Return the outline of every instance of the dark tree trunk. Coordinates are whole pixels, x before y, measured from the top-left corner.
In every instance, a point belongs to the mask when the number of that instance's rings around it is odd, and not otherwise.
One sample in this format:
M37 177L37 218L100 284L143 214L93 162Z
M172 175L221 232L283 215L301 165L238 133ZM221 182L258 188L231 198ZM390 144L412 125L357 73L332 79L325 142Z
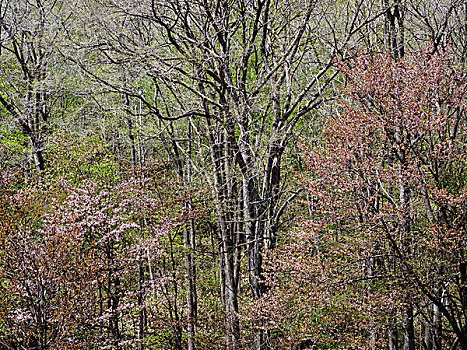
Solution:
M415 339L414 326L413 311L413 307L410 303L406 305L403 311L403 350L415 350Z
M400 0L396 0L392 5L389 0L385 0L385 5L387 8L385 14L386 47L390 52L393 58L400 58L404 56L405 52L405 46L404 39L405 34L404 19L404 7Z

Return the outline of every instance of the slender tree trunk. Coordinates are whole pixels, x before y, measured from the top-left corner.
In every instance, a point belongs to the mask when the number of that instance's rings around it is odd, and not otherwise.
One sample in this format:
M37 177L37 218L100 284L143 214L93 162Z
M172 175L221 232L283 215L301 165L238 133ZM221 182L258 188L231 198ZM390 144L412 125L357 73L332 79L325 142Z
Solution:
M414 326L413 311L413 307L410 303L406 305L403 311L403 350L415 350L415 341Z
M388 350L398 350L398 336L397 331L394 324L391 324L388 331Z
M237 247L234 246L235 232L232 232L233 227L232 223L231 206L232 202L227 193L228 187L226 177L230 176L226 171L230 171L231 167L230 150L226 151L223 147L230 148L229 142L225 142L225 135L221 132L214 136L214 130L210 130L209 138L211 158L214 169L214 196L216 203L216 213L219 232L220 248L220 280L223 300L226 343L227 349L231 350L239 348L239 340L240 332L238 316L238 288L235 276L235 264L234 259Z
M194 246L194 228L193 219L190 217L188 225L185 226L184 231L184 238L185 252L184 256L185 260L185 276L186 290L187 312L187 350L195 350L195 317L196 313L195 292L196 294L195 285L195 274L192 255ZM189 203L187 206L188 211L191 211L191 206Z
M141 255L138 262L138 296L137 300L138 310L138 350L143 350L144 348L143 342L145 334L145 309L143 305L144 303L144 268Z
M185 252L184 256L185 262L185 276L186 290L187 312L187 350L195 350L195 329L197 308L196 301L197 300L196 293L196 273L193 261L193 254L195 247L195 237L194 220L192 217L192 204L190 199L185 204L185 210L188 216L188 221L184 228L184 244ZM191 167L189 162L185 162L186 168L185 172L186 176L185 182L187 186L192 181L191 176ZM191 157L192 150L191 129L191 125L189 122L188 127L188 135L189 143L188 156Z
M42 150L42 143L40 139L39 131L40 113L38 108L40 108L37 94L33 93L33 91L28 91L27 95L27 99L28 109L26 110L28 121L27 119L28 127L28 134L30 141L31 147L31 151L34 163L36 169L40 171L44 170L45 166L44 161ZM33 86L35 82L29 82L29 85ZM28 88L32 90L31 86Z
M442 329L441 314L438 306L437 305L433 305L433 342L432 340L433 346L433 350L442 350Z
M462 306L462 310L465 312L467 309L467 263L462 261L459 265L459 270L460 280L459 287L460 291L459 292ZM457 337L460 345L463 350L467 350L467 320L459 320L464 323L462 326L462 335Z
M225 223L222 224L221 232L223 229L222 238L222 251L221 253L223 260L225 283L224 291L225 293L225 312L227 332L227 348L233 350L239 348L239 335L240 333L238 315L238 293L234 278L233 263L233 248L229 237L229 233L227 232Z
M396 132L396 141L401 144L398 151L399 167L399 207L400 205L399 223L400 241L401 251L404 252L402 259L409 259L413 254L411 245L412 243L410 197L410 189L407 178L408 170L407 150L409 149L408 140L406 134L405 136L403 127L399 125ZM405 296L404 305L402 312L403 316L402 326L403 330L403 350L415 350L415 343L413 307L410 291L407 291L407 295Z
M387 8L385 15L385 37L386 46L389 50L394 58L399 58L404 56L405 52L405 46L404 39L405 34L404 19L404 11L403 6L400 0L396 0L394 4L390 4L390 0L384 0L384 4Z
M107 309L112 311L108 321L109 328L110 334L112 341L116 344L120 338L119 322L119 314L118 310L119 302L119 297L120 279L115 276L115 268L114 264L113 247L114 243L111 239L106 241L106 259L107 264L106 268L108 269L107 278L107 284L106 288L107 298Z
M430 305L426 308L427 312L427 320L425 321L424 332L424 337L423 342L424 346L424 350L433 350L433 305Z
M463 44L462 54L460 59L462 63L465 63L467 59L467 1L465 1L464 4L464 15L463 22L464 20L463 26L463 30L462 32L463 36L463 40L462 44Z

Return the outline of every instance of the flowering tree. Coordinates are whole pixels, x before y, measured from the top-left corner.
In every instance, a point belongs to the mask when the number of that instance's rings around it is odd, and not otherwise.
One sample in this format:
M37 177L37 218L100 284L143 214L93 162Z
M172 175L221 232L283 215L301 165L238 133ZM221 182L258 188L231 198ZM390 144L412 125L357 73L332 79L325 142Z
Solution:
M146 333L155 327L170 329L170 324L161 322L158 314L154 316L154 311L159 308L161 290L167 282L164 272L154 268L154 263L164 253L160 241L173 227L172 222L159 213L161 207L159 202L144 193L145 183L136 179L105 187L89 180L77 186L69 186L65 180L56 180L60 190L49 188L45 193L35 187L24 186L23 190L15 190L12 183L14 177L3 176L0 197L0 214L2 218L0 226L0 292L2 296L0 303L0 340L7 348L52 349L93 347L100 348L122 348L131 344L141 348L146 341Z
M392 350L402 343L404 350L415 349L416 342L432 350L458 343L462 349L467 349L467 330L466 321L467 303L465 245L467 178L465 163L466 133L465 116L467 79L451 63L451 56L446 52L431 54L428 50L413 53L396 60L383 53L360 54L338 64L346 82L339 111L325 120L322 142L312 148L302 145L303 156L309 171L303 178L308 194L311 217L294 236L292 244L283 246L272 260L274 290L271 297L270 327L284 326L283 320L299 319L299 337L307 339L307 344L331 343L360 348L379 348L386 342ZM291 315L281 314L285 303L290 303Z
M93 294L92 282L97 272L92 251L80 249L79 231L60 226L58 222L49 221L47 231L41 220L41 206L37 201L38 192L29 188L28 191L15 191L12 183L14 176L3 176L1 185L0 202L1 223L0 228L0 254L1 266L0 275L2 299L0 303L1 320L0 341L7 348L47 349L53 347L62 348L73 344L74 336L79 333L79 327L90 315L87 306Z

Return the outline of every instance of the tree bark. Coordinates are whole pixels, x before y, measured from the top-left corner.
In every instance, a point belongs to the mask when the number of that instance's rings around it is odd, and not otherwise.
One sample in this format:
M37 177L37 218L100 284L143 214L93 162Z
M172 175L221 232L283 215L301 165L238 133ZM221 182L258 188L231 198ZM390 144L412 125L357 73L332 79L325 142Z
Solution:
M187 312L187 350L195 350L195 333L196 311L196 297L195 270L193 262L194 240L194 223L192 218L189 218L187 223L184 228L184 241L185 251L184 255L185 263L185 276L186 290ZM191 213L191 204L187 202L187 212Z
M385 0L384 3L386 7L385 18L386 46L389 50L393 58L400 58L404 56L405 52L404 35L405 37L404 16L404 9L403 5L400 0L396 0L392 5L389 0Z
M415 341L413 311L413 307L410 303L405 306L403 313L403 350L415 350Z
M398 350L398 336L397 331L394 324L391 324L388 331L388 350Z
M138 350L143 350L144 348L143 342L145 335L145 309L143 305L144 303L144 268L142 258L140 255L138 263L138 295L137 299L138 311Z

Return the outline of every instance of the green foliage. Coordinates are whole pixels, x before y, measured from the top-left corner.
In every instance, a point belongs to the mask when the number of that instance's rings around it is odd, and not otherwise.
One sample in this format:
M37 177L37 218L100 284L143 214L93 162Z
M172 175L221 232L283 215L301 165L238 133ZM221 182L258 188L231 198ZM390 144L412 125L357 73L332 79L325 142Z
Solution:
M0 145L9 149L10 151L18 153L26 151L25 145L26 141L26 137L21 133L17 130L13 130L9 129L5 126L0 126Z
M105 144L99 136L76 136L63 132L58 132L51 137L49 149L47 149L48 171L53 176L63 177L72 183L79 183L85 179L110 184L117 182L121 177L121 169L119 164L108 150Z
M465 188L467 187L467 162L462 160L457 160L455 161L447 162L444 166L445 172L439 174L439 187L444 189L452 195L456 195Z
M4 125L0 125L0 161L1 163L0 168L4 167L12 166L14 167L19 165L23 160L25 156L28 152L27 144L27 140L25 136L17 130L11 129Z

